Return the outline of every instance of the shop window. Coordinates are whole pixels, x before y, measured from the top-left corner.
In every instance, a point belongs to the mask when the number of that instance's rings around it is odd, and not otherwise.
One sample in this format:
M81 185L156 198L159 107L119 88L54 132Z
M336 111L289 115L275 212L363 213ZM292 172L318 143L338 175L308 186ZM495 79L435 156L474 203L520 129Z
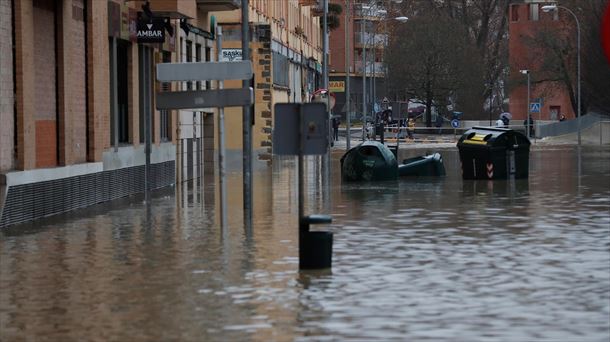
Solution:
M110 38L110 75L111 103L110 110L111 118L110 122L111 130L111 143L114 144L118 140L118 144L125 144L130 142L130 131L128 114L129 106L128 78L129 72L128 68L129 64L129 53L130 43L123 40ZM116 55L112 54L116 51Z

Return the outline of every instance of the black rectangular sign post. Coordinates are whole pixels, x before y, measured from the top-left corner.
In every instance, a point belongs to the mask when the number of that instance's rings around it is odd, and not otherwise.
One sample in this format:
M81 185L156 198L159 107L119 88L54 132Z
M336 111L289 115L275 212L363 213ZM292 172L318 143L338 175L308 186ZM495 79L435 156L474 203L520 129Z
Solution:
M315 269L330 268L332 261L332 232L314 231L309 230L310 224L332 223L332 218L327 215L304 215L304 155L323 155L328 153L329 135L327 134L329 127L329 122L325 103L314 102L302 104L298 103L279 103L275 105L275 115L273 141L274 154L283 155L298 155L298 188L299 208L298 212L299 220L299 269Z

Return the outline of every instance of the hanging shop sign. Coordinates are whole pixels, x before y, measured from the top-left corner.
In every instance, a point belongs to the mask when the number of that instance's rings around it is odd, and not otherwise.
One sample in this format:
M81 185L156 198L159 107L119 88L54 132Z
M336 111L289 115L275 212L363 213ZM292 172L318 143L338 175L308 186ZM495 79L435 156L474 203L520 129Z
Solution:
M167 18L161 17L156 17L144 19L139 11L138 16L136 32L137 43L163 43L165 40L165 27Z

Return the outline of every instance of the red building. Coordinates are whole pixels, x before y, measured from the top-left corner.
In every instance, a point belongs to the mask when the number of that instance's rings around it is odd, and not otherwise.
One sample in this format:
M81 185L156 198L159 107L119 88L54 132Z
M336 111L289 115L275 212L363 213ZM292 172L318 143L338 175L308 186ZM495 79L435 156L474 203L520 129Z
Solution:
M511 85L509 92L509 108L514 120L524 120L527 116L527 75L520 73L520 70L528 70L531 78L530 96L531 102L540 102L540 113L532 113L532 119L537 120L557 120L563 114L568 120L576 117L570 100L569 91L562 83L549 81L541 82L549 68L543 64L548 51L536 44L535 37L542 29L565 36L562 38L576 40L576 33L572 30L565 30L565 25L575 26L572 17L564 17L565 13L554 11L546 13L542 10L542 6L550 4L546 1L534 0L526 0L511 4L509 10L509 61ZM575 61L577 51L574 49L568 59L572 65L567 67L574 70L574 80L576 75L576 64L570 61Z

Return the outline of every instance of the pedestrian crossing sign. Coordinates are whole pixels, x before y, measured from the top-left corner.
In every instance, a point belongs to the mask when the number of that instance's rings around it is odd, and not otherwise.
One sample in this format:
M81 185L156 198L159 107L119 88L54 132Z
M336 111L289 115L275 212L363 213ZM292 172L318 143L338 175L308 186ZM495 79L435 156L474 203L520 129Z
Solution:
M530 112L533 113L540 113L540 103L536 102L532 103L530 103Z

